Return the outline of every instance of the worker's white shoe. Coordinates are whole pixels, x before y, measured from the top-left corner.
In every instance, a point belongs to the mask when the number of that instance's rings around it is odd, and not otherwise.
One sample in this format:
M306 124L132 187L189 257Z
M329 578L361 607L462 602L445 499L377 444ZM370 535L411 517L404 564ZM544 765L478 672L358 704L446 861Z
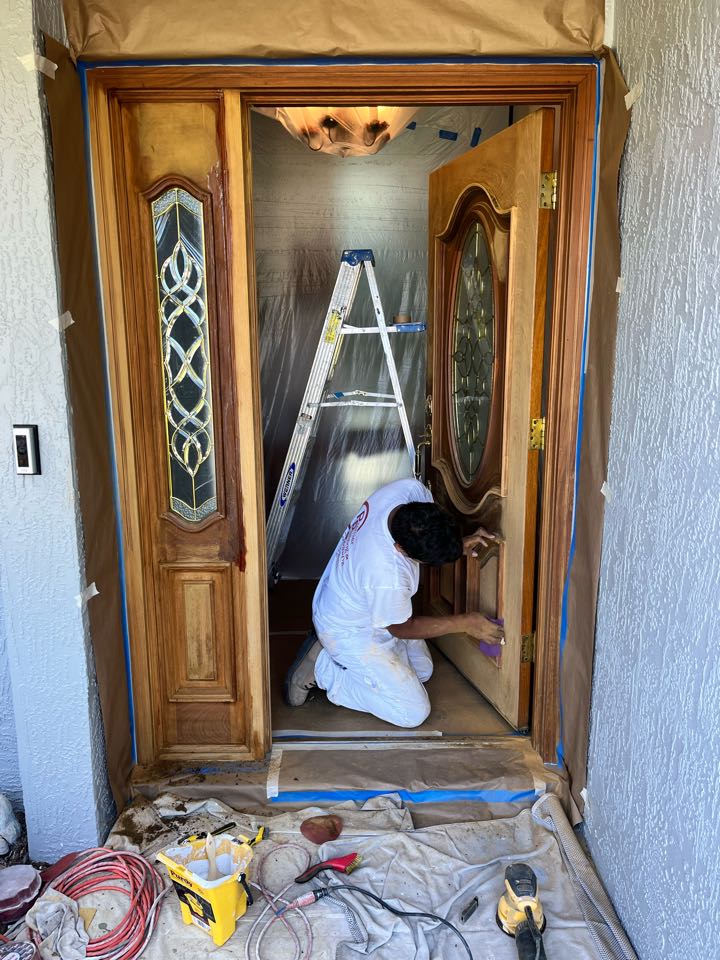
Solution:
M284 697L287 704L294 707L304 704L311 689L317 686L315 678L315 663L322 647L313 628L308 634L287 674L284 685Z

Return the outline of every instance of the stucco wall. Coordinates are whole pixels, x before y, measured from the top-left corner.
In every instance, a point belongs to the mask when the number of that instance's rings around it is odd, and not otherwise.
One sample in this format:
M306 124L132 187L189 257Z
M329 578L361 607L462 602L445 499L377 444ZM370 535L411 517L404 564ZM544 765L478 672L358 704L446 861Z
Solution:
M628 84L643 83L642 95L635 105L622 178L623 291L621 295L609 471L612 500L607 506L598 617L588 785L587 836L599 870L641 958L692 958L717 955L717 931L720 920L720 804L718 788L720 757L720 255L719 149L720 145L720 11L714 0L618 0L615 6L616 47Z
M34 11L31 0L0 0L0 116L0 194L3 206L0 245L4 294L0 301L0 340L3 344L3 372L0 381L0 467L4 484L0 505L0 605L6 663L0 669L0 692L4 691L2 676L9 672L17 751L0 754L0 783L16 784L19 770L32 858L47 860L102 839L111 810L106 780L103 739L84 609L74 601L85 585L66 393L63 337L50 323L63 311L58 302L45 135L38 73L27 71L17 58L32 52L37 28L63 38L59 1L39 0ZM38 423L43 474L38 477L17 477L12 462L11 424ZM13 746L7 711L3 711L2 736Z
M0 610L0 792L7 795L16 808L21 807L22 797L15 725L5 631L1 607Z

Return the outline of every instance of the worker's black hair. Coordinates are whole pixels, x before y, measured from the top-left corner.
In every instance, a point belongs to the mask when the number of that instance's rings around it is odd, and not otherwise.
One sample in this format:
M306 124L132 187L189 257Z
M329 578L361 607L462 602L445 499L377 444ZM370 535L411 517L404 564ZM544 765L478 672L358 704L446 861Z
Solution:
M395 512L390 523L390 532L396 543L414 560L434 566L439 566L456 561L463 554L463 545L460 524L452 515L434 503L422 502L411 502L401 505Z

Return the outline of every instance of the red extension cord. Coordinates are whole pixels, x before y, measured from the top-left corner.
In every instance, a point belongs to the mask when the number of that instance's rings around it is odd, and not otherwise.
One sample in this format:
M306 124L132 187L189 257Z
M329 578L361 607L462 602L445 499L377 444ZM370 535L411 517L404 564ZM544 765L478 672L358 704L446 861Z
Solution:
M129 908L118 924L104 935L90 940L85 955L102 960L133 960L141 954L153 933L159 916L162 898L170 888L147 860L134 853L116 851L101 847L90 849L80 854L70 867L47 886L76 901L83 897L105 891L120 893L129 899Z

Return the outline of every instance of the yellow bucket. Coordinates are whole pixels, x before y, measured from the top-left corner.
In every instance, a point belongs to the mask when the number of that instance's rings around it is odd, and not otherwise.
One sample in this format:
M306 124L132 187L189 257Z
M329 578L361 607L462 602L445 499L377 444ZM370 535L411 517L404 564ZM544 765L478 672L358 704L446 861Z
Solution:
M166 866L179 898L182 916L186 924L194 924L209 934L217 946L224 944L234 933L237 919L244 915L248 904L254 902L246 881L246 871L253 857L252 846L262 838L262 828L254 840L241 836L236 838L227 833L215 836L216 863L220 878L211 882L206 878L209 870L205 836L168 848L157 854L157 859Z

